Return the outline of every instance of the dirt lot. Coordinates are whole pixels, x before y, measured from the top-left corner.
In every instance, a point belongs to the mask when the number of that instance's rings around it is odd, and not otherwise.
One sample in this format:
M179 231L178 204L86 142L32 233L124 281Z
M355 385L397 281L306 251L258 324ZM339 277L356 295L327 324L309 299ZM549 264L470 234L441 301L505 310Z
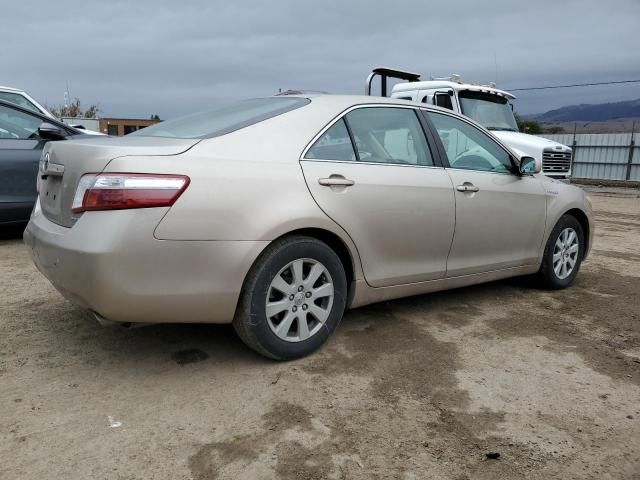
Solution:
M640 192L592 190L598 228L593 252L572 288L558 292L540 291L526 281L513 280L371 306L350 312L326 348L304 360L282 364L267 361L245 349L228 326L164 325L131 330L102 328L65 300L35 270L19 238L0 240L0 478L5 479L321 479L405 478L410 479L640 479ZM486 457L491 452L501 454L497 460Z

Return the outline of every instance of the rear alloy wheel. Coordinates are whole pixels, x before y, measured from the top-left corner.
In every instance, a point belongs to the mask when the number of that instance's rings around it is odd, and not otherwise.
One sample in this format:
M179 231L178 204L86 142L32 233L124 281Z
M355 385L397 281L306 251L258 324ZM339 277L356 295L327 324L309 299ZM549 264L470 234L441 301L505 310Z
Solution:
M265 310L268 323L272 330L280 339L291 342L298 342L303 341L314 335L322 328L329 317L333 305L334 289L332 278L327 268L321 263L313 259L305 258L295 260L286 265L272 280L267 297Z
M249 347L266 356L280 360L298 358L308 354L320 347L337 326L344 312L346 300L346 277L341 261L334 251L321 241L308 237L297 236L280 239L269 246L256 262L246 279L238 309L233 324L238 334Z
M564 215L555 226L547 242L540 271L540 276L545 286L552 289L560 289L565 288L573 282L579 270L584 252L584 235L581 225L574 216Z

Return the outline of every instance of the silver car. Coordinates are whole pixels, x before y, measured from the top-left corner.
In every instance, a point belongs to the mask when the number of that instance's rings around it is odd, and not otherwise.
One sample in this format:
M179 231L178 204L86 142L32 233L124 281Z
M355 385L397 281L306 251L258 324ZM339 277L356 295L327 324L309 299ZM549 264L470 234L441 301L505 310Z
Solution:
M590 203L581 189L539 175L541 165L532 158L519 156L473 121L444 109L395 99L325 95L303 95L248 100L220 109L163 122L122 138L78 140L49 144L43 152L38 178L39 198L24 236L36 266L67 299L91 311L98 319L130 323L201 322L232 323L245 344L274 360L301 357L320 347L337 327L346 308L521 275L536 274L547 288L565 288L572 283L591 245L593 230Z

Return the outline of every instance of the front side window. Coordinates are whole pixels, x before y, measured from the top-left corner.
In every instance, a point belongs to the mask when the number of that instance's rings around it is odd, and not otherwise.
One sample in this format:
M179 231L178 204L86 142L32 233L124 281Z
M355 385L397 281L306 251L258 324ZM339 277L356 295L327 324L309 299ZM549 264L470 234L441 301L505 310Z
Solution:
M0 92L0 100L4 100L15 104L26 109L39 113L39 111L35 105L28 100L23 96L19 94L10 92Z
M346 119L353 135L359 161L367 162L432 166L433 160L423 131L415 111L407 108L376 107L354 109L346 115Z
M0 139L28 140L26 139L40 140L38 129L43 122L39 117L30 115L6 106L0 105Z
M305 158L310 159L336 160L349 161L355 161L356 158L348 131L345 124L344 119L340 119L319 138L307 152Z
M301 107L310 103L309 99L296 97L271 97L246 100L224 107L206 111L158 123L141 130L130 133L130 136L146 136L184 138L206 138L223 135L260 122Z
M511 173L513 168L510 155L493 140L479 129L460 119L447 115L431 112L427 112L434 125L445 149L450 166L454 168L503 173Z

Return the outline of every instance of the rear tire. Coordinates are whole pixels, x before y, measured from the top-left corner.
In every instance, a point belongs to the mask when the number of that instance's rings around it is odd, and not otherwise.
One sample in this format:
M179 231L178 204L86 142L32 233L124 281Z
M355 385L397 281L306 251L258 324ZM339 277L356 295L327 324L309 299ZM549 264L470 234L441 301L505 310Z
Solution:
M582 227L578 220L570 215L564 215L559 220L552 231L546 244L543 259L539 273L539 277L543 286L550 289L563 289L572 284L579 270L584 253L584 235Z
M291 236L275 241L258 258L247 276L233 323L234 328L245 344L257 352L272 359L283 360L299 358L311 353L320 347L339 324L345 310L347 291L346 275L340 259L330 247L315 238L302 236Z

